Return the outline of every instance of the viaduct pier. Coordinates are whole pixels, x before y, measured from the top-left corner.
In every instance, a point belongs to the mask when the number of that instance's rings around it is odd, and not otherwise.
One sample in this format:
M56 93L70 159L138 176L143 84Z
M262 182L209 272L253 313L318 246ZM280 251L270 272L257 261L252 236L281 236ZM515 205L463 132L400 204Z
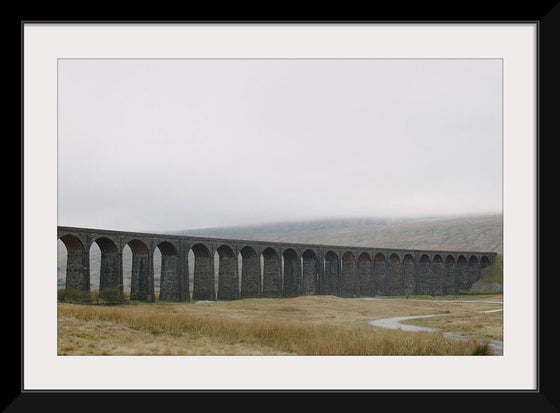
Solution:
M435 295L452 294L467 289L481 277L481 269L491 264L497 253L490 252L419 250L257 241L129 232L99 229L58 226L57 235L67 250L66 288L81 291L90 291L90 248L95 242L101 251L99 290L116 289L123 293L123 249L128 245L132 252L130 300L155 302L154 263L154 252L157 248L161 254L161 268L159 300L172 301L209 300L233 300L243 298L274 297L291 297L303 295L333 295L341 297L400 295ZM189 251L194 254L194 274L189 274ZM192 277L192 295L189 281ZM218 257L216 266L214 257Z

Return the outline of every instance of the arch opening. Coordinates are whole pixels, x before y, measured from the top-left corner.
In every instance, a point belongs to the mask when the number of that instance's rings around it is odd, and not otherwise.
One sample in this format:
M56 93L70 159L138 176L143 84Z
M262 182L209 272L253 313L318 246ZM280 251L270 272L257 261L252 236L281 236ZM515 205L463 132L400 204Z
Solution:
M123 249L123 260L124 264L123 277L126 284L130 283L130 299L147 302L151 302L155 301L155 292L154 277L153 262L150 258L149 254L149 250L145 243L137 239L133 239L126 244Z
M386 275L387 270L386 267L386 262L385 255L379 251L374 257L374 276L376 289L374 294L378 296L388 295Z
M479 262L476 256L472 255L469 259L468 266L468 281L467 288L470 289L474 283L480 279L481 277L480 267Z
M454 294L458 292L456 284L455 260L455 259L452 255L448 255L445 260L446 273L445 284L445 290L446 294Z
M194 259L193 274L193 300L205 300L214 301L216 298L214 279L214 257L207 246L201 243L197 243L191 247Z
M404 294L407 296L416 294L416 273L415 268L414 257L410 254L406 254L403 259L404 284Z
M444 294L445 288L444 286L445 282L445 270L442 259L440 255L435 255L432 260L432 274L433 272L432 293L434 295L440 295Z
M235 254L232 248L227 245L222 245L217 248L215 255L218 254L218 277L217 296L218 300L232 300L239 299L239 284L237 268L237 262Z
M294 297L300 295L300 264L298 255L296 251L288 247L282 254L283 266L283 297Z
M456 289L457 293L467 289L468 287L468 277L469 279L468 273L467 260L462 254L457 258L457 262L455 266L456 284Z
M325 254L324 261L324 270L326 285L326 293L330 295L340 295L339 270L339 262L337 254L333 251L329 251Z
M389 257L389 270L387 273L387 283L388 295L397 296L404 296L404 277L403 268L401 264L399 256L395 253L392 253Z
M356 297L359 295L358 286L359 286L356 259L353 253L348 251L342 255L341 272L341 297Z
M159 271L159 299L163 301L181 301L182 297L182 290L183 286L181 280L181 274L178 250L175 245L168 241L162 241L157 245L157 249L159 252L160 261ZM154 252L154 261L156 256Z
M434 289L434 284L432 268L430 259L427 254L423 254L420 258L418 266L417 287L417 293L420 295L433 295Z
M257 298L261 297L261 279L260 258L252 247L246 246L240 250L241 260L241 298Z
M98 289L100 296L107 297L111 297L115 294L122 297L124 292L123 283L122 258L122 254L118 249L116 243L108 237L98 237L94 242L90 248L90 262L100 255L99 264L98 281L99 279ZM91 268L98 267L90 264Z
M374 295L373 267L371 258L369 254L363 251L358 257L359 275L359 295L368 297Z
M90 292L89 256L85 250L83 243L75 235L67 234L58 239L57 244L57 286L70 290L74 290L84 292Z
M276 250L272 247L268 247L263 250L262 255L263 277L263 297L272 298L282 297L282 265L280 256Z
M314 295L318 294L319 287L318 270L318 261L316 253L312 249L307 249L302 255L301 261L302 269L302 293L305 295Z

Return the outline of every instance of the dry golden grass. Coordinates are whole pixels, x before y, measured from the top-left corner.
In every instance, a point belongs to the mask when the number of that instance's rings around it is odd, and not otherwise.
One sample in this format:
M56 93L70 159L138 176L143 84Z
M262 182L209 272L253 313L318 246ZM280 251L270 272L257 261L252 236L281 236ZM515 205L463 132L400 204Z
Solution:
M281 299L254 299L200 303L168 303L136 304L112 307L58 303L58 355L439 355L468 355L477 352L476 342L462 342L446 339L441 334L413 333L381 329L367 325L368 320L405 315L465 313L492 308L487 304L472 302L449 302L430 300L378 300L346 299L328 296Z
M455 314L448 316L436 317L406 321L403 323L422 326L439 328L445 331L462 335L467 335L484 339L503 341L503 312L485 313L471 313Z

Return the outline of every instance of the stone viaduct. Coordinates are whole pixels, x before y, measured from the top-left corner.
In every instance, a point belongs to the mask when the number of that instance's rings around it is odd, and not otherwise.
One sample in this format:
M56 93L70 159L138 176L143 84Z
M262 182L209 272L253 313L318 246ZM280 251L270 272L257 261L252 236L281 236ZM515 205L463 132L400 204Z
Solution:
M210 300L228 300L263 297L291 297L303 295L333 295L341 297L396 295L435 295L452 294L469 288L481 276L481 269L490 264L496 256L495 252L442 251L430 250L397 249L239 240L142 233L59 226L58 237L67 248L66 288L82 291L90 291L89 251L94 242L99 246L101 253L99 290L114 288L123 293L123 249L127 244L132 252L132 263L130 300L153 302L156 298L154 280L154 251L158 248L161 254L161 271L159 299L169 301ZM189 250L194 254L194 270L191 296L189 281ZM213 258L217 252L217 269Z

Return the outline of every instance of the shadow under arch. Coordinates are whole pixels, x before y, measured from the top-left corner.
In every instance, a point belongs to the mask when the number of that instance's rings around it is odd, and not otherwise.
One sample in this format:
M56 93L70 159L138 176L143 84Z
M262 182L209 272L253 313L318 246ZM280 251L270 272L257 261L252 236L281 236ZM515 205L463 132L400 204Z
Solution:
M455 272L456 276L456 292L458 293L462 291L467 289L468 285L468 273L467 260L464 255L460 255L457 260L455 267L456 268Z
M232 300L239 299L239 284L237 266L237 260L233 249L227 245L222 245L216 249L218 256L218 285L217 300Z
M59 237L66 249L66 263L65 288L85 292L90 292L89 258L89 254L85 250L83 243L78 237L70 234L67 234Z
M340 296L340 269L338 256L335 252L331 250L326 253L324 257L324 270L326 285L326 294Z
M374 277L376 290L375 291L375 295L382 296L387 295L386 268L386 262L385 255L379 251L374 257Z
M374 295L374 287L373 270L372 261L370 255L366 252L362 252L358 258L358 267L359 289L359 296L370 296Z
M99 278L99 291L100 295L110 291L123 295L122 253L117 247L116 243L111 239L107 237L98 237L94 242L99 248L101 252Z
M417 293L420 295L433 295L433 280L431 264L430 258L427 254L423 254L420 258L418 265L417 285L418 289Z
M214 258L207 246L201 243L197 243L190 248L194 255L193 288L193 300L207 300L214 301L216 297L214 282Z
M294 297L300 295L300 264L297 252L293 248L288 248L282 253L283 265L283 297Z
M389 295L400 296L404 295L404 275L402 266L399 257L396 253L392 253L389 257L388 269L387 274L387 294Z
M445 267L442 258L439 254L436 254L432 260L433 287L432 294L435 295L441 295L444 293L445 273Z
M262 296L269 298L277 298L282 296L282 267L280 255L278 253L273 247L268 247L262 251L263 263L263 277Z
M261 282L260 259L255 250L255 249L249 246L245 246L240 250L241 260L241 298L257 298L261 297Z
M456 279L455 258L451 255L447 255L444 263L446 268L445 275L444 288L445 294L454 294L458 292L456 284Z
M179 253L175 245L168 241L162 241L157 246L161 254L161 265L160 286L159 299L162 301L181 301L181 286L179 262Z
M149 250L145 243L137 239L133 239L126 244L132 252L132 265L131 274L130 299L133 300L148 302L155 302L154 277L152 257L150 257Z
M406 254L403 259L404 286L404 295L406 296L413 295L417 294L416 289L416 275L414 257L410 254Z
M468 265L468 281L467 288L470 289L473 284L480 279L481 275L480 269L480 265L477 257L473 255L469 258Z
M308 249L303 252L302 257L302 295L314 295L318 294L319 289L318 268L318 259L316 254L312 249Z
M351 251L347 251L342 255L341 264L341 277L340 295L343 297L357 297L359 294L358 283L357 264L355 255Z

